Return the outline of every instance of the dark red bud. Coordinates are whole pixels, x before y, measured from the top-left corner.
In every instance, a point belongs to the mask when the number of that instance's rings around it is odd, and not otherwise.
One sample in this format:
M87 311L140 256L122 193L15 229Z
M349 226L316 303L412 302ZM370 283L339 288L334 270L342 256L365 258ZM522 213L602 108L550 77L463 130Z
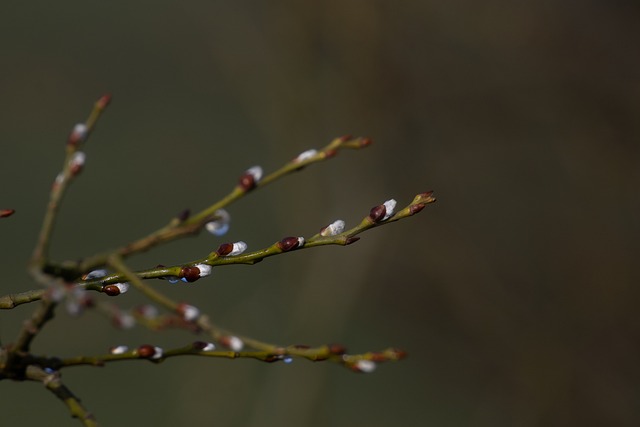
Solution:
M337 155L338 151L334 149L330 149L326 151L325 152L325 158L331 158Z
M343 143L353 139L353 136L349 134L345 135L344 135L338 138L342 144Z
M423 210L426 204L420 203L419 204L411 205L409 209L410 215L413 215Z
M233 251L233 246L235 246L231 243L224 243L219 246L219 247L216 252L219 256L223 256L227 255Z
M116 296L120 295L121 292L119 287L115 285L107 285L102 288L103 292L109 296Z
M16 210L12 209L1 209L0 212L0 218L3 218L8 217L14 214Z
M386 214L386 208L383 203L382 205L374 206L370 211L369 218L370 218L372 222L377 223L381 221L383 221L382 220Z
M177 219L182 222L183 222L189 218L190 214L190 209L186 208L188 209L185 209L178 214Z
M265 358L263 360L264 362L271 363L282 360L280 359L282 358L278 355L268 354L270 355L265 356Z
M106 94L101 97L101 99L100 97L96 103L96 108L101 109L103 109L107 107L110 103L112 98L112 94Z
M360 240L360 237L352 236L354 237L348 237L345 244L348 245L352 244Z
M138 357L143 358L150 358L154 356L156 352L155 348L151 345L145 344L146 345L142 345L136 350Z
M372 144L374 142L369 138L362 138L360 141L360 147L366 147Z
M72 176L76 176L80 174L80 173L83 169L83 165L78 163L75 163L71 165L70 169L70 173Z
M328 345L330 354L338 355L342 355L346 353L347 351L346 347L340 344L334 344L336 343Z
M407 356L407 352L403 350L394 348L394 349L389 350L392 352L393 356L396 360L400 360L406 358Z
M277 247L283 251L284 252L286 252L297 248L299 244L299 242L298 237L286 237L277 243Z
M192 266L182 267L179 277L181 278L185 278L188 282L194 282L199 279L200 279L200 270L198 267Z
M249 191L255 188L256 184L255 179L253 175L249 173L245 173L240 177L239 182L239 186L245 191Z
M201 341L196 341L192 343L192 347L196 350L202 350L208 346L209 344L209 343Z

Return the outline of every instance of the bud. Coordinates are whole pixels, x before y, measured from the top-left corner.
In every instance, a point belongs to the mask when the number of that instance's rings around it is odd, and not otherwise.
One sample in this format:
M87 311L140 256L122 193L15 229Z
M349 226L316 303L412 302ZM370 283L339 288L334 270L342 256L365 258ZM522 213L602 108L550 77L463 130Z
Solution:
M14 214L16 210L12 209L0 209L0 218L5 218L10 216Z
M195 266L186 266L181 269L179 277L184 281L192 283L198 280L201 276L201 272L199 267ZM207 266L210 272L211 267Z
M286 237L277 243L277 247L284 252L287 252L301 247L304 245L305 241L303 237Z
M227 233L229 229L230 216L228 212L223 209L218 209L214 214L217 219L206 223L205 227L208 232L216 236L221 236Z
M102 278L107 276L107 270L101 269L97 269L99 270L94 270L82 276L81 279L86 281L87 280Z
M310 159L315 156L317 155L318 151L314 149L309 149L299 154L293 161L295 163L300 163Z
M239 185L243 190L248 191L252 190L262 178L263 172L262 168L259 166L254 166L245 171L245 173L241 176L239 181Z
M120 346L111 347L109 350L109 353L115 355L123 354L124 353L128 351L128 347L124 345L120 345Z
M199 317L200 313L199 308L189 305L185 303L178 304L178 306L176 311L184 320L190 322L195 320Z
M225 346L236 352L241 350L244 346L244 344L242 340L238 337L234 336L225 336L220 338L220 342Z
M88 127L83 123L79 123L74 126L68 138L68 144L71 145L76 146L84 142L88 135Z
M84 152L76 151L72 156L69 162L69 167L71 175L74 176L78 175L82 170L86 160L86 156Z
M125 282L126 283L119 283L107 285L102 288L102 291L108 295L109 296L117 296L121 294L123 294L127 292L129 288L129 284Z
M397 203L394 199L391 199L386 201L381 205L376 206L371 209L369 216L372 222L377 223L381 222L386 220L392 216Z
M338 355L342 355L346 353L346 347L340 344L330 344L328 349L331 354Z
M162 348L146 344L142 345L136 350L138 357L142 358L153 359L158 359L162 358L163 354Z
M243 241L239 241L234 243L224 243L220 245L216 251L217 256L233 256L242 254L247 248L247 244Z
M373 372L376 368L376 363L370 360L358 360L358 361L354 363L351 367L355 372L369 373Z
M363 148L368 146L372 144L374 142L369 138L361 138L360 141L360 147Z
M98 100L95 105L96 109L102 110L107 107L110 103L112 98L112 94L106 94L101 97Z
M326 226L320 230L320 235L324 237L333 236L334 236L343 232L345 227L345 222L342 220L337 220L332 223Z
M211 351L215 350L215 346L213 343L200 341L195 341L192 345L194 349L201 351Z

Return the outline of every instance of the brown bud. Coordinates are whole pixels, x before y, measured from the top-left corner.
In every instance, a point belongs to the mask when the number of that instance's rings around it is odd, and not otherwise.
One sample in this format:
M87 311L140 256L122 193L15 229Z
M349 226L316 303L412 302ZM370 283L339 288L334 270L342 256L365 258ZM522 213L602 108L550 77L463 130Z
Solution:
M190 214L190 209L186 208L178 214L177 219L181 222L183 222L189 218Z
M354 236L347 238L345 244L348 245L352 244L360 240L360 237Z
M286 252L295 249L299 246L299 238L297 237L286 237L277 243L277 247L284 252Z
M370 218L372 222L377 223L381 221L383 221L382 220L386 214L386 208L383 203L382 205L374 206L370 211L369 218Z
M239 186L245 191L249 191L256 187L256 182L254 177L253 175L249 173L245 173L240 177L239 182Z
M413 215L423 210L426 205L422 203L418 203L420 204L411 205L409 209L410 215Z
M115 285L111 284L112 285L107 285L102 288L102 291L109 296L117 296L121 294L121 291L119 287Z
M231 243L222 243L218 248L216 252L219 256L223 256L227 255L233 251L233 244Z
M154 356L156 352L155 347L151 345L146 344L138 347L136 351L138 357L143 358L150 358Z
M0 218L3 218L8 217L14 214L16 210L12 209L1 209L0 212Z
M182 267L179 277L181 278L185 278L188 282L194 282L199 279L200 279L200 270L198 267L192 266Z
M338 355L342 355L346 353L347 351L346 347L340 344L334 344L336 343L328 345L328 349L331 354Z

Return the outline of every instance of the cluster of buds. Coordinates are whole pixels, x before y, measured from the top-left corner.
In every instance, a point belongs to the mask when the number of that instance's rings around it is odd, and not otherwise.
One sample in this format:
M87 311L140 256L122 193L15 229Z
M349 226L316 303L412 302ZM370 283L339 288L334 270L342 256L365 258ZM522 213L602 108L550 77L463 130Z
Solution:
M238 185L242 190L247 191L253 190L262 178L263 174L263 169L259 166L253 166L245 171L243 175L240 177Z

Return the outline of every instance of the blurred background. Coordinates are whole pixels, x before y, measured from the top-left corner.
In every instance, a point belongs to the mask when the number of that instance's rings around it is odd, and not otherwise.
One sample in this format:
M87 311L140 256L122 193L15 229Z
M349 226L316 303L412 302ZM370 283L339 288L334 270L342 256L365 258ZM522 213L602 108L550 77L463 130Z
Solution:
M295 363L269 365L249 360L172 359L159 366L144 362L65 370L62 378L105 426L155 425L282 426L506 426L639 425L640 373L638 366L638 260L640 64L637 2L625 1L364 1L270 2L174 1L137 2L5 1L0 8L0 207L17 209L15 215L0 224L3 276L1 294L34 288L24 268L36 239L51 183L60 168L69 129L87 116L94 101L106 91L114 100L86 146L87 166L63 205L52 248L54 260L74 259L117 246L155 230L186 207L199 211L227 193L245 169L258 163L270 172L306 149L319 148L343 133L372 137L374 145L360 152L344 151L332 161L311 167L229 206L233 226L223 241L204 234L130 259L135 269L199 259L225 241L245 240L255 250L288 235L310 235L338 217L355 225L372 207L392 197L404 205L420 192L434 189L439 200L414 218L368 232L356 245L296 252L255 265L220 268L209 279L184 287L157 282L158 290L199 306L219 324L238 333L277 343L344 343L352 353L398 346L410 352L406 361L381 365L374 374L357 375L332 364ZM63 356L99 354L116 344L180 346L195 339L183 331L116 330L99 313L87 312L78 320L61 311L34 343L35 353ZM3 425L74 425L65 407L37 383L0 383ZM33 306L0 312L0 340L10 343ZM115 301L126 309L144 301L134 291Z

